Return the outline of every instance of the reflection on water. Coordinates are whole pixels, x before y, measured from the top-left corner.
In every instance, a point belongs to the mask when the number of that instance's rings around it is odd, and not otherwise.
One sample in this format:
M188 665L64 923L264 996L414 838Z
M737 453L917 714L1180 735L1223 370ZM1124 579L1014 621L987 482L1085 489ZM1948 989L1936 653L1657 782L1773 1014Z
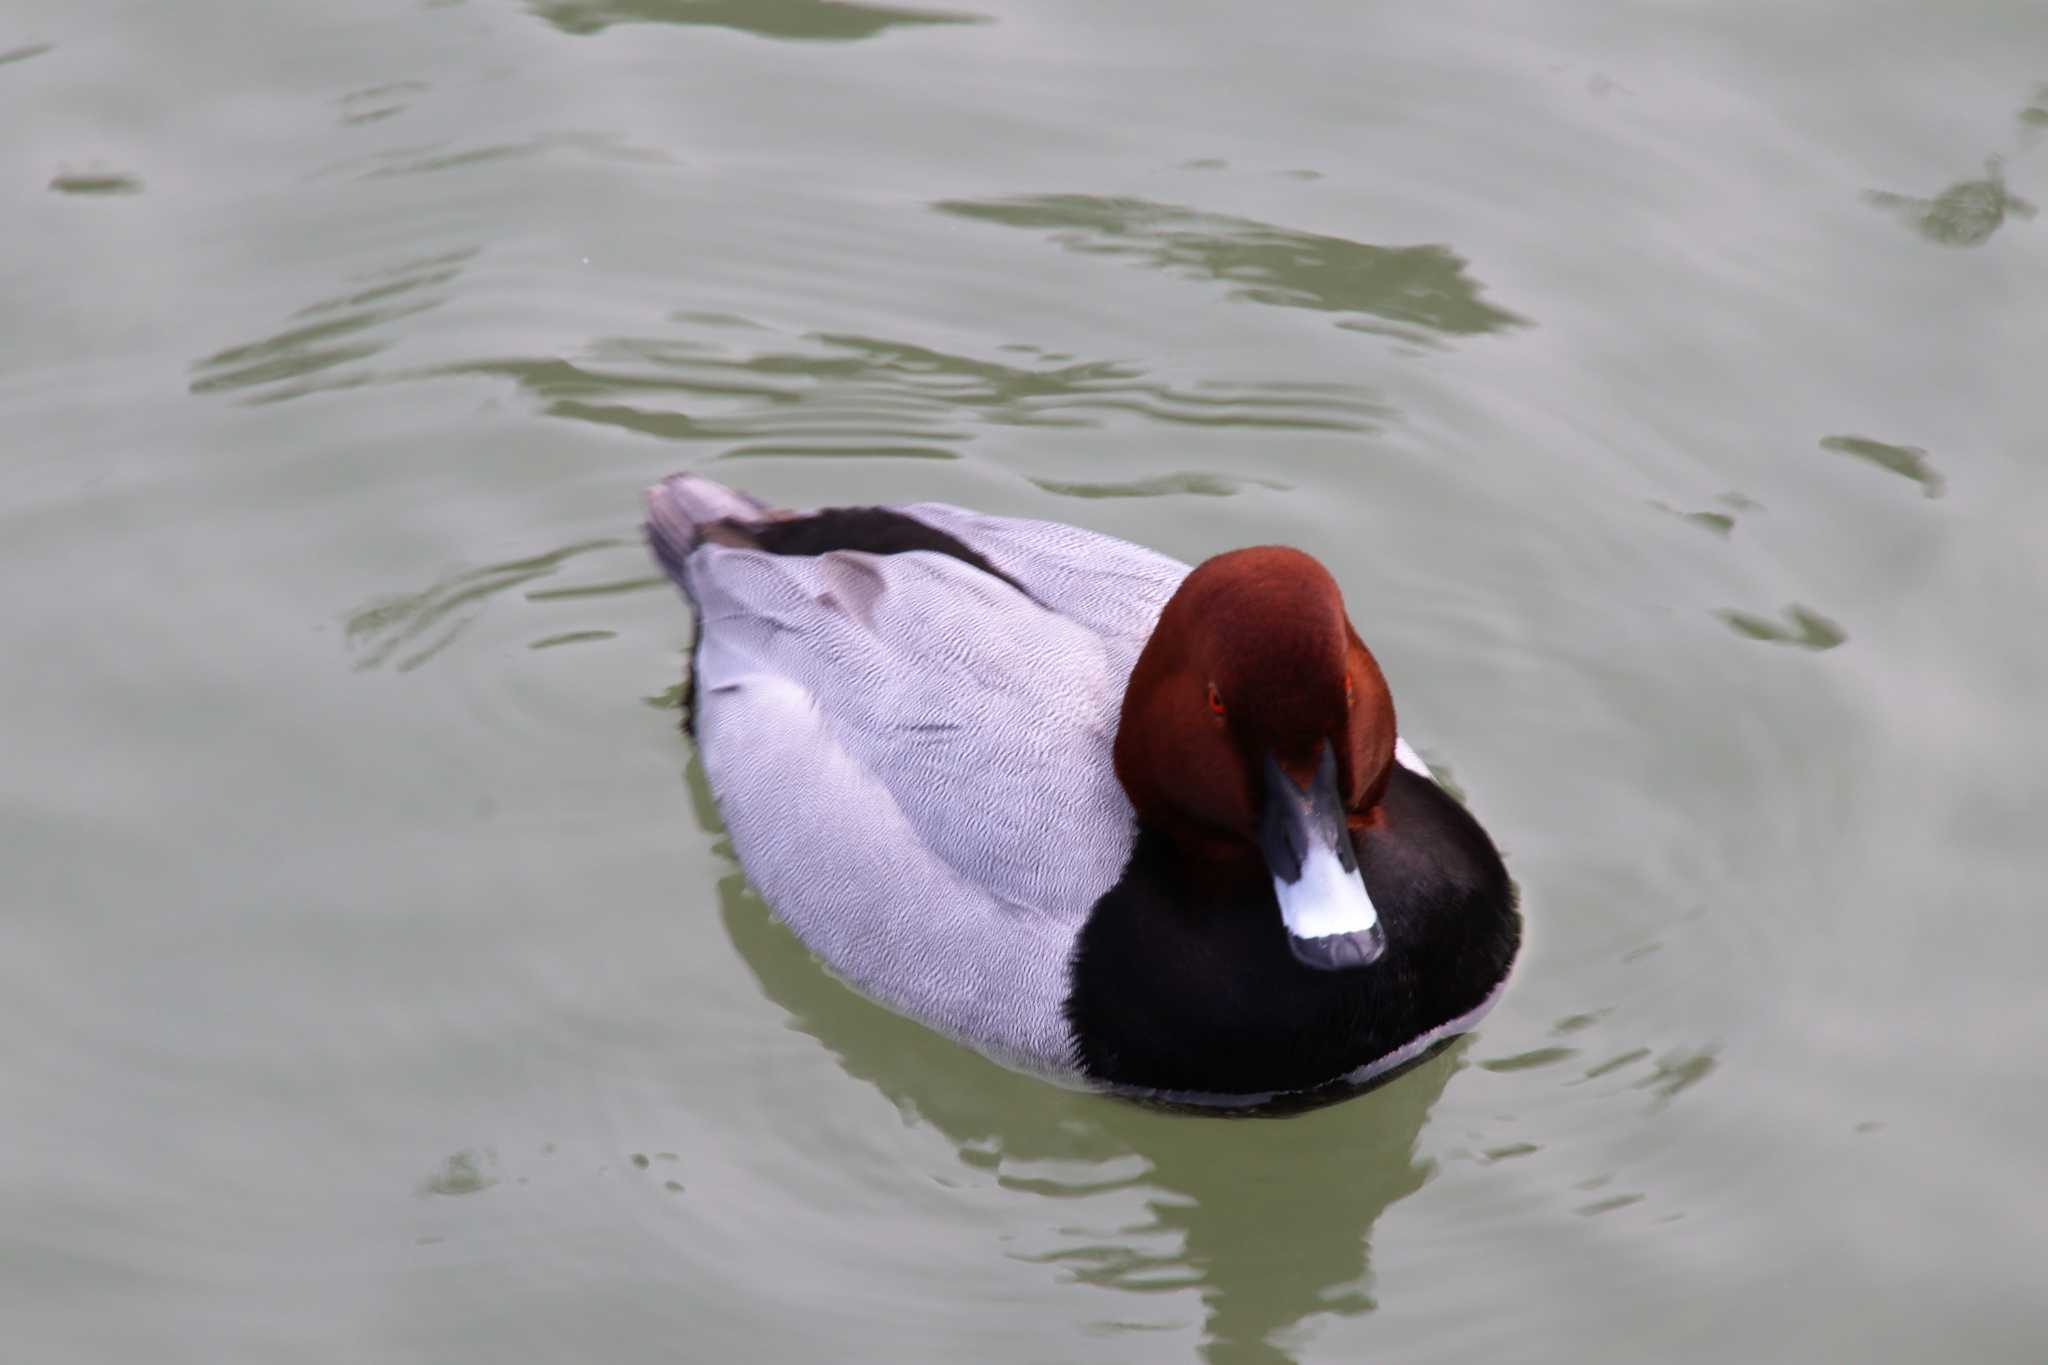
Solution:
M1736 524L1734 516L1723 512L1705 511L1689 512L1661 501L1654 500L1649 504L1657 510L1685 521L1725 538L1731 534Z
M541 134L516 142L487 144L451 151L447 143L389 149L366 159L369 167L357 176L364 181L437 173L501 161L523 159L564 151L628 165L673 165L676 159L664 150L636 145L615 134L567 131Z
M1944 478L1932 467L1923 448L1885 443L1858 436L1837 435L1821 438L1820 448L1852 456L1919 484L1925 498L1940 498L1944 488Z
M1754 640L1790 645L1814 651L1825 651L1842 644L1847 638L1846 632L1836 623L1804 606L1792 604L1785 609L1782 621L1736 610L1725 610L1716 615L1738 634Z
M1560 1063L1578 1055L1578 1049L1559 1045L1549 1045L1505 1057L1484 1059L1477 1064L1489 1072L1506 1073L1535 1069Z
M1593 1080L1601 1078L1645 1060L1651 1056L1651 1050L1646 1047L1636 1047L1606 1059L1584 1070L1582 1080Z
M380 597L355 610L345 620L345 633L359 669L371 670L391 665L401 672L412 671L441 652L473 624L490 598L552 574L571 559L597 551L622 548L640 549L637 540L609 538L580 542L545 554L464 570L423 590ZM529 600L544 600L602 595L662 586L664 579L639 578L568 589L529 592ZM612 631L579 630L546 636L532 644L536 649L612 636Z
M876 1086L901 1112L944 1133L965 1165L989 1172L1002 1188L1046 1200L1041 1245L1027 1235L1019 1259L1063 1270L1078 1281L1132 1296L1106 1330L1158 1328L1181 1306L1154 1297L1191 1289L1205 1307L1205 1356L1213 1362L1290 1360L1279 1341L1317 1313L1351 1314L1371 1309L1369 1252L1374 1224L1391 1205L1423 1187L1435 1169L1414 1150L1431 1108L1461 1066L1462 1043L1368 1096L1287 1119L1194 1117L1062 1089L1002 1070L929 1031L888 1013L831 979L734 873L720 883L722 918L733 945L768 996L833 1053L846 1073ZM690 785L700 821L717 828L700 764L691 756ZM1148 1215L1134 1224L1121 1194L1140 1194Z
M1590 1087L1611 1095L1624 1090L1649 1093L1648 1111L1655 1114L1669 1108L1679 1095L1704 1081L1719 1069L1719 1044L1673 1046L1660 1053L1645 1045L1631 1046L1586 1065L1583 1046L1555 1042L1506 1056L1482 1058L1476 1065L1489 1072L1508 1075L1570 1065L1570 1074L1559 1083L1568 1088ZM1645 1204L1654 1196L1641 1189L1610 1194L1572 1207L1575 1215L1596 1217ZM1589 1044L1610 1011L1601 1010L1567 1015L1553 1023L1552 1034L1569 1037L1585 1036L1580 1042ZM1484 1166L1538 1154L1544 1146L1530 1141L1514 1141L1481 1147L1473 1155ZM1619 1177L1611 1170L1573 1182L1571 1189L1585 1194L1609 1189ZM1685 1217L1684 1210L1668 1209L1658 1214L1657 1221L1666 1222Z
M448 287L477 253L474 248L429 256L361 277L345 293L304 306L290 317L295 325L263 339L219 351L194 363L190 391L195 394L250 390L242 401L253 404L281 401L308 393L350 387L369 382L374 376L360 369L338 374L328 373L363 360L390 346L396 337L374 334L374 329L440 306L448 298Z
M1174 495L1231 496L1250 486L1284 492L1289 486L1276 480L1194 471L1129 481L1089 482L1035 478L1031 481L1043 490L1059 495L1086 498L1152 497Z
M496 1165L495 1154L465 1149L449 1155L442 1168L423 1182L422 1193L446 1196L459 1196L478 1193L498 1183L497 1177L488 1173L488 1168Z
M983 23L984 17L965 13L844 3L839 0L532 0L531 11L564 32L577 35L597 34L613 24L650 23L723 27L777 40L852 41L871 38L893 27Z
M1715 501L1722 510L1687 511L1659 500L1652 500L1649 505L1660 512L1676 517L1724 539L1731 535L1736 526L1739 515L1761 509L1763 505L1742 494L1730 491L1717 496Z
M1477 334L1526 323L1525 319L1485 302L1463 259L1441 245L1378 246L1135 198L1076 195L1043 195L987 201L940 201L934 208L960 217L1051 233L1058 243L1075 252L1127 257L1186 276L1230 282L1235 298L1278 307L1345 314L1344 327L1417 339L1435 334Z
M1641 1202L1647 1197L1639 1193L1629 1193L1604 1198L1579 1207L1573 1211L1582 1216L1596 1216L1629 1207Z
M53 176L48 186L52 191L69 195L96 196L132 195L142 192L143 184L139 177L125 173L103 170L78 171L65 171Z
M721 458L775 455L947 455L983 426L1091 427L1116 414L1187 425L1352 432L1369 430L1383 410L1354 391L1336 386L1203 383L1179 386L1149 379L1141 366L1118 361L1074 361L1018 345L1005 349L1037 356L1037 364L985 360L872 337L816 333L750 350L693 338L615 338L596 341L583 360L513 358L461 363L438 372L509 378L535 397L549 415L614 426L671 439L733 443Z
M1864 198L1874 205L1895 211L1925 239L1944 246L1973 247L1987 241L2009 215L2027 220L2035 217L2035 206L2007 191L2001 157L1986 158L1984 177L1957 182L1929 200L1882 191L1868 191Z
M540 650L581 643L597 643L617 638L617 632L609 629L585 629L559 633L531 641L527 647L531 650Z
M348 126L358 126L382 121L405 111L409 106L409 97L425 93L428 88L423 82L409 80L383 84L349 93L337 101L341 114L341 122Z
M2037 85L2029 104L2020 111L2016 117L2025 128L2032 130L2048 128L2048 84Z
M487 379L510 382L531 396L544 414L673 440L715 443L721 460L791 456L956 458L956 448L992 427L1093 428L1129 419L1203 428L1359 433L1374 430L1388 412L1356 385L1295 381L1162 381L1131 361L1082 359L1019 342L1000 347L1003 359L984 358L870 336L839 333L785 334L728 315L678 311L669 336L598 338L575 355L486 357L387 369L366 364L401 339L399 322L441 306L475 249L430 256L354 280L348 289L299 309L282 330L195 361L191 393L236 393L242 403L269 403L376 383ZM1178 471L1137 480L1049 480L1042 487L1079 496L1226 495L1263 481L1200 471ZM390 153L371 174L402 174L452 163L446 154ZM528 144L456 154L453 159L514 155ZM633 155L615 140L600 140L606 154Z
M1632 1089L1650 1091L1658 1108L1671 1102L1676 1096L1709 1077L1718 1065L1719 1046L1712 1044L1680 1047L1657 1056L1649 1046L1633 1046L1582 1068L1570 1086L1602 1079L1644 1063L1650 1063L1648 1072L1629 1083ZM1483 1058L1476 1065L1489 1072L1504 1074L1537 1070L1569 1062L1581 1056L1582 1048L1563 1044L1549 1044L1506 1056ZM1598 1015L1576 1015L1560 1021L1553 1028L1553 1033L1572 1034L1598 1023Z
M0 52L0 66L32 59L53 50L54 44L44 42L22 45Z
M1650 1074L1636 1083L1637 1088L1650 1090L1660 1101L1667 1103L1679 1094L1707 1078L1716 1068L1718 1048L1707 1047L1693 1050L1679 1050L1657 1058Z
M347 291L299 310L282 332L212 354L195 363L191 392L240 392L245 403L267 403L373 383L482 378L510 381L533 397L546 415L620 428L667 439L725 444L717 459L799 455L953 458L954 448L989 427L1092 428L1125 418L1196 427L1356 433L1375 429L1386 409L1353 385L1291 381L1198 381L1177 384L1151 378L1141 365L1120 360L1083 360L1018 342L1001 347L1007 360L984 359L871 336L830 333L786 335L727 315L677 312L673 336L597 338L575 356L490 357L380 371L361 364L396 342L387 325L440 306L475 250L433 256L359 279ZM1248 482L1189 472L1145 485L1105 483L1103 496L1174 492L1221 494ZM419 167L416 160L389 164L390 173ZM507 149L484 149L464 156L511 154Z

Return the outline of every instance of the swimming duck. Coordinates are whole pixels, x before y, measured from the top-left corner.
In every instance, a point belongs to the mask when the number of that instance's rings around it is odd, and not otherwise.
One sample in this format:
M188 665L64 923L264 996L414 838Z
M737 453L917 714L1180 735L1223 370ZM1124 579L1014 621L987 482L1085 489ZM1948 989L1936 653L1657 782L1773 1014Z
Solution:
M678 475L649 490L646 530L654 555L697 610L685 719L741 865L766 902L833 972L860 991L1009 1065L1099 1088L1200 1103L1243 1104L1368 1085L1472 1027L1500 994L1521 940L1514 890L1490 837L1399 736L1386 679L1351 625L1334 578L1311 555L1281 546L1232 550L1190 567L1137 545L1059 523L991 516L939 503L790 512L700 477Z

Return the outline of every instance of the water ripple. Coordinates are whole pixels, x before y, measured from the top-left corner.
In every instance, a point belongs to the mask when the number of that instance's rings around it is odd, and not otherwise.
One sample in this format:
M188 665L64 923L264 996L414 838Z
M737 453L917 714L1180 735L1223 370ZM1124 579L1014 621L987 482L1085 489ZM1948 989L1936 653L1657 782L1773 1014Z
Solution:
M1054 240L1071 251L1128 258L1189 278L1218 280L1233 284L1232 297L1269 306L1342 314L1345 328L1424 340L1440 335L1473 335L1526 324L1528 320L1485 301L1463 258L1442 245L1380 246L1137 198L1050 194L984 201L946 200L933 205L943 214L1053 234Z
M517 142L490 143L452 150L447 142L385 150L368 158L368 167L356 177L366 181L431 174L509 160L522 160L564 151L627 165L659 166L676 164L673 155L660 149L636 145L619 136L601 133L569 131L539 134Z
M345 620L346 639L357 655L357 668L371 670L389 665L404 673L421 666L455 641L473 623L488 599L554 573L567 561L592 552L636 544L624 538L606 538L576 543L551 552L461 571L420 591L382 596L351 612ZM537 648L595 638L598 632L577 631L550 636L534 644ZM614 582L583 590L588 593L658 586L662 580L642 579L629 584ZM558 590L556 595L565 596L573 590Z
M410 97L426 93L428 86L414 79L383 84L351 92L337 101L343 126L359 126L382 121L406 111L410 106Z
M375 328L434 309L447 300L447 289L477 252L472 248L422 257L393 268L358 277L354 286L342 294L301 308L290 317L296 324L263 339L221 350L193 364L192 394L254 390L243 401L253 404L275 402L313 392L359 385L372 377L361 372L337 376L326 373L366 359L392 344L388 338L371 335Z
M2048 84L2041 84L2036 87L2030 102L2019 111L2016 117L2024 129L2035 130L2048 127Z
M55 44L44 42L23 45L0 52L0 65L6 65L31 59L45 54L53 50Z
M1085 498L1134 498L1185 495L1217 497L1234 495L1251 486L1274 491L1286 491L1290 486L1276 480L1199 471L1189 471L1127 481L1093 482L1033 478L1032 482L1043 490L1057 495Z
M1739 610L1725 610L1717 613L1720 619L1738 634L1754 640L1787 645L1818 652L1833 649L1846 641L1847 633L1835 622L1811 609L1795 603L1785 608L1783 622Z
M1956 182L1931 198L1918 198L1885 191L1866 191L1865 200L1874 206L1896 211L1903 221L1927 241L1950 247L1973 247L1985 243L2009 216L2031 220L2038 212L2032 203L2008 192L2001 158L1995 156L1985 159L1985 176Z
M1129 418L1176 426L1359 434L1376 430L1389 416L1386 407L1353 385L1294 381L1197 379L1171 383L1129 359L1084 359L1022 343L1003 344L999 361L913 343L844 332L783 333L728 315L677 312L674 335L597 337L569 355L489 355L385 369L366 364L398 340L393 325L442 306L478 250L469 248L414 260L354 279L344 291L300 309L274 334L217 351L193 363L192 394L235 393L244 404L264 404L373 384L479 378L512 383L536 401L542 414L674 440L723 444L722 460L788 455L956 458L955 448L989 427L1095 429ZM1220 495L1259 481L1183 472L1133 483L1072 484L1079 496Z
M1920 447L1890 444L1859 436L1833 435L1819 440L1820 448L1854 457L1919 484L1923 495L1930 499L1941 497L1945 486L1944 479L1928 460L1928 452Z
M1177 385L1150 378L1142 367L1125 361L1061 361L1033 351L1040 364L991 361L868 336L825 333L783 340L761 350L733 352L695 340L620 338L596 341L586 359L502 358L452 363L436 373L508 378L534 397L549 415L627 429L675 440L739 443L722 458L762 455L872 455L949 457L946 446L974 439L976 427L1084 428L1121 415L1179 425L1335 432L1370 432L1385 414L1382 407L1345 386L1208 381ZM1177 491L1230 492L1214 482ZM1134 488L1131 495L1173 490Z
M50 180L48 188L55 192L71 195L88 196L116 196L139 194L144 187L140 177L128 173L105 170L61 171Z
M1666 1102L1705 1079L1714 1071L1718 1063L1718 1047L1710 1047L1672 1052L1656 1060L1651 1074L1636 1082L1636 1088L1652 1090L1659 1099Z
M565 33L580 36L596 35L614 24L659 24L720 27L771 39L829 42L849 42L872 38L892 28L988 23L988 17L969 13L847 3L842 0L532 0L530 11Z

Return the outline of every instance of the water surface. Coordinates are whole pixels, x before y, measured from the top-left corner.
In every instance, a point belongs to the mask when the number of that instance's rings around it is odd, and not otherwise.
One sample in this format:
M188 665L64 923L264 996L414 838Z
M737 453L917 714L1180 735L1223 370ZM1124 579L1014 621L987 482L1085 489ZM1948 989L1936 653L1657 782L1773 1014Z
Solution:
M16 1354L46 1360L1691 1360L2038 1361L2048 1354L2040 901L2048 661L2048 223L2048 13L2031 3L1429 6L593 0L72 7L26 0L0 26L0 400L5 618L0 1110L0 1304ZM1009 1073L847 994L776 923L739 877L672 707L688 617L637 543L637 490L684 467L793 503L934 498L1073 522L1193 557L1284 540L1327 559L1392 682L1404 729L1488 822L1524 892L1530 942L1512 990L1474 1037L1370 1097L1287 1121L1204 1121L1057 1090Z

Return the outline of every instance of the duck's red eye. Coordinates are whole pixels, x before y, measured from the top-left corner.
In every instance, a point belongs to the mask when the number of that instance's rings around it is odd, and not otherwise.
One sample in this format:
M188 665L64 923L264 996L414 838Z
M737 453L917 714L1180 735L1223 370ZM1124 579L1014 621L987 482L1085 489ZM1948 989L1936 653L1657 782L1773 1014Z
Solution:
M1222 699L1213 681L1207 688L1207 703L1213 715L1220 719L1225 715L1225 707Z

